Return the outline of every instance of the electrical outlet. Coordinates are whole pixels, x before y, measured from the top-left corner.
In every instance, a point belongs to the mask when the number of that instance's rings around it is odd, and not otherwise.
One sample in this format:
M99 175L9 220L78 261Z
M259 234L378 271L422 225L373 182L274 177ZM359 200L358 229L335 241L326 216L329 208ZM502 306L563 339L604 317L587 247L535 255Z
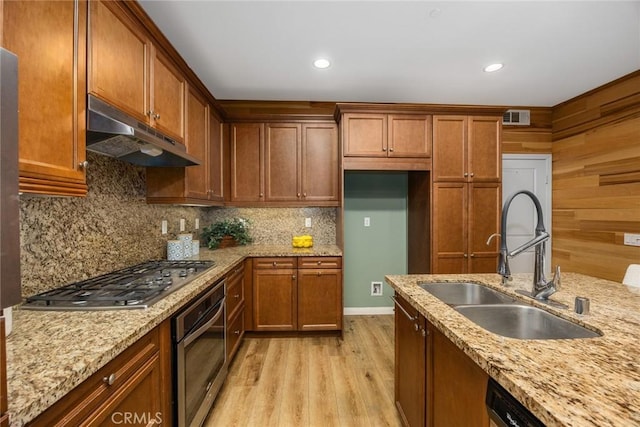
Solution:
M185 231L186 222L185 219L181 218L179 221L179 231L181 232Z
M195 220L194 229L197 229L195 230L199 229L199 218L196 218Z
M161 233L162 235L166 235L168 232L168 224L167 220L162 220L161 223Z
M376 281L372 281L371 284L371 296L382 296L383 294L383 286L382 282Z
M364 217L364 227L370 227L370 217Z
M640 246L640 234L638 234L624 233L624 245L635 246Z
M311 224L311 219L312 218L308 217L306 218L305 219L305 226L306 228L310 228L312 223Z

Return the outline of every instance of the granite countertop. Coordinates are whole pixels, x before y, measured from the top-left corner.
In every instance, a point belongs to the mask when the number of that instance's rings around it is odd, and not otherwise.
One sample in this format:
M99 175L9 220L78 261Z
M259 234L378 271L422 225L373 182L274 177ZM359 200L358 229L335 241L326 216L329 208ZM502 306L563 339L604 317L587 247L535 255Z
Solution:
M531 289L531 275L517 275L507 288L500 284L500 276L496 274L444 275L421 275L387 276L386 280L398 294L405 298L434 325L542 421L548 426L640 426L640 294L619 283L578 274L563 272L561 290L554 294L551 299L568 305L571 309L556 309L515 293L515 289ZM544 340L521 340L498 336L478 326L418 286L418 282L455 281L461 280L485 284L592 329L598 330L604 336L590 339ZM572 311L575 296L588 297L591 302L589 315L578 315Z
M342 256L342 251L336 246L331 245L300 249L287 246L265 245L251 245L211 251L201 248L200 255L193 259L212 259L216 261L216 266L206 271L203 275L146 309L137 310L81 311L33 311L14 308L13 332L7 339L7 369L8 407L12 427L18 427L33 419L128 347L166 319L170 317L209 286L214 281L228 273L233 266L247 257L290 256Z

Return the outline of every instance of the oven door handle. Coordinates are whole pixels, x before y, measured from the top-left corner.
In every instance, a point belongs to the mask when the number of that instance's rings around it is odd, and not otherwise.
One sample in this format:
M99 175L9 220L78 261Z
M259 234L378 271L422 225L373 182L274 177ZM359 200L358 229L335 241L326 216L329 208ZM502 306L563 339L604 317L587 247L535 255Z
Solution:
M183 342L184 347L186 347L201 335L223 316L224 314L225 301L226 297L225 297L220 301L219 308L215 313L212 318L205 323L197 329L184 337Z

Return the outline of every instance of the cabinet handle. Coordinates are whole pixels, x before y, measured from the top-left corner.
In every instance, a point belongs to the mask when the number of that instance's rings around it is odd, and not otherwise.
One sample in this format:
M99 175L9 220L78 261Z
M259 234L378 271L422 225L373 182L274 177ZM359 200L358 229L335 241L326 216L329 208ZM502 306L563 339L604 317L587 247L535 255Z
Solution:
M116 375L114 372L107 377L106 375L103 379L103 382L110 386L113 385L116 379Z
M78 167L81 169L86 169L88 167L89 163L86 159L78 164Z
M394 301L394 302L401 310L410 321L414 321L417 320L417 315L415 318L408 313L402 306L394 296L389 297Z
M273 267L277 267L277 262L275 261L273 261Z

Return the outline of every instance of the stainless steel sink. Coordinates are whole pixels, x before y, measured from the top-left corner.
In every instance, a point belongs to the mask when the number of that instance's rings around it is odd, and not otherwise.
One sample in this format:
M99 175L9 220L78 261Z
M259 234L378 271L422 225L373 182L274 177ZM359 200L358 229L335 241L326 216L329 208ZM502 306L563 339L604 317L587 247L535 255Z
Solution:
M432 283L421 283L419 286L445 303L453 306L475 304L500 304L513 303L518 300L500 292L479 284L462 282L434 282Z
M478 325L496 334L507 337L521 339L561 339L592 338L601 336L601 334L561 318L541 309L532 306L515 304L490 304L486 305L463 305L454 307L454 309Z

